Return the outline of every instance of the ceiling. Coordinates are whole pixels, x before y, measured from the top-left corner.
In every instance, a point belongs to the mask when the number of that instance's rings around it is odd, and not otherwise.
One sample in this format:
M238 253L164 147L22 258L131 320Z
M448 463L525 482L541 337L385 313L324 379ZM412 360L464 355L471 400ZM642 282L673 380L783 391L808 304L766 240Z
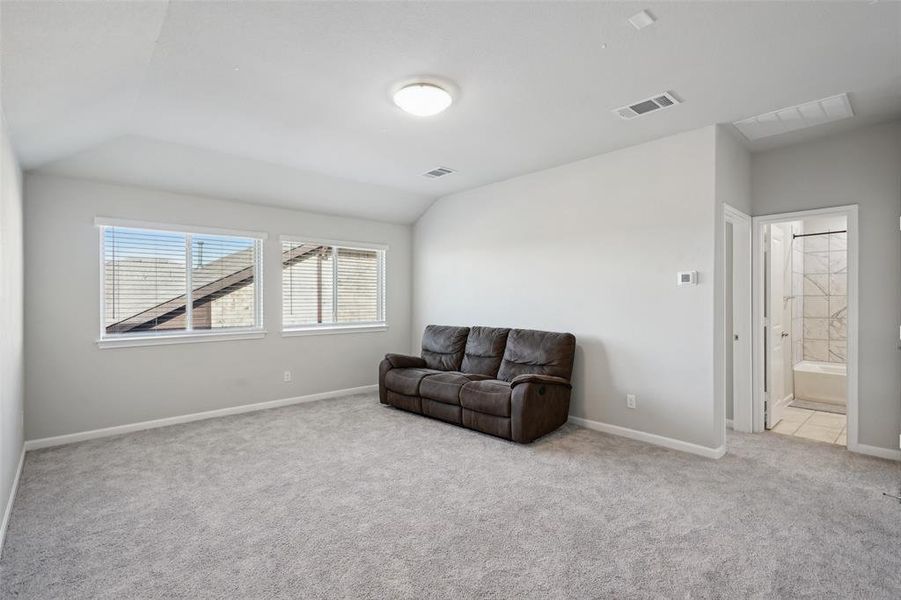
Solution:
M24 168L235 198L247 201L400 222L413 222L436 197L698 127L735 120L848 91L856 116L850 120L757 141L747 146L755 151L901 115L901 4L893 2L693 2L689 3L451 2L21 2L4 0L0 8L0 58L3 108L17 154ZM423 119L403 114L389 99L392 85L418 75L440 76L452 82L458 93L454 105L439 116ZM685 103L626 122L610 111L667 90L675 91ZM638 32L626 20L646 7L658 22ZM425 179L421 174L440 165L459 171L442 179Z

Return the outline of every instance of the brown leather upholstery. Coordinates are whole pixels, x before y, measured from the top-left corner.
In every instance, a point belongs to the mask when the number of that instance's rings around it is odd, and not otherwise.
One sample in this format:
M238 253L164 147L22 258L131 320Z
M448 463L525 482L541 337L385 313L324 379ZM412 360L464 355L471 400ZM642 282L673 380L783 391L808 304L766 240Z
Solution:
M561 377L557 377L549 375L527 374L523 374L515 377L510 383L511 387L515 387L524 383L552 384L566 386L569 390L572 387L569 381Z
M511 439L511 419L489 415L469 410L464 408L462 411L462 420L465 427L507 439Z
M387 393L387 403L398 408L412 412L421 413L421 398L417 396L408 396L388 390Z
M569 385L525 383L513 387L511 398L511 440L522 443L528 443L565 424L568 419L568 413L571 390Z
M385 355L385 359L391 364L392 368L405 368L416 367L423 368L427 367L426 361L420 357L390 353Z
M497 380L486 380L467 383L460 392L460 405L467 409L486 414L503 417L510 417L510 410L511 388L509 383Z
M498 379L509 381L521 374L541 374L554 376L569 380L572 374L575 345L575 337L571 334L519 329L513 329L509 333L503 359L497 375Z
M412 396L419 396L419 387L422 380L428 375L439 373L441 372L433 369L419 368L397 368L389 370L385 377L385 385L388 390L402 394Z
M571 334L530 330L477 327L470 328L428 325L423 336L422 358L389 353L379 366L380 402L517 442L528 443L564 424L568 418L575 339Z
M503 328L479 327L471 327L466 343L464 356L461 369L465 373L482 374L496 378L505 350L509 329Z
M385 379L387 374L393 367L389 360L386 358L381 361L379 367L379 376L378 381L380 402L383 404L388 404L387 393L387 388L385 384Z
M462 411L459 405L452 405L436 401L424 397L421 398L422 414L455 424L462 425Z
M469 327L460 327L428 325L424 333L422 343L422 356L428 368L444 371L458 371L461 367L467 338L469 331Z
M463 386L471 381L483 379L491 379L487 376L475 374L466 375L459 372L444 372L427 376L420 384L420 397L427 398L436 401L459 406L460 404L460 391Z

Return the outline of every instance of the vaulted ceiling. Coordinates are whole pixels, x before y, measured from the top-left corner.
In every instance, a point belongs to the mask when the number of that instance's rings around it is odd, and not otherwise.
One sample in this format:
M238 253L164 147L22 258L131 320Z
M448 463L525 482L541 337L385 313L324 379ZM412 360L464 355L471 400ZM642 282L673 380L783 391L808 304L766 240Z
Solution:
M229 197L254 202L401 222L414 221L435 197L690 129L734 120L847 91L856 115L850 120L755 142L750 149L761 149L901 115L901 4L893 2L693 2L689 3L491 2L169 2L3 2L0 11L3 109L19 159L25 168ZM439 76L455 83L456 103L439 116L420 120L394 107L389 92L397 82L419 75ZM611 110L669 89L684 100L684 104L626 122ZM658 22L637 32L626 19L646 7ZM440 165L459 171L437 181L422 177L422 173Z

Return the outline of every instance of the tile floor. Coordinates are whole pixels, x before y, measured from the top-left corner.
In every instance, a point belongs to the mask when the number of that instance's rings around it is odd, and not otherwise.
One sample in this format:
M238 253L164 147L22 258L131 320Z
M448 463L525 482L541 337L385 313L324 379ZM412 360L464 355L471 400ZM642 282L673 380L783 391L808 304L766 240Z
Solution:
M785 408L783 419L770 431L782 434L841 445L847 445L847 433L846 429L847 419L846 415L825 412L799 408L790 406Z

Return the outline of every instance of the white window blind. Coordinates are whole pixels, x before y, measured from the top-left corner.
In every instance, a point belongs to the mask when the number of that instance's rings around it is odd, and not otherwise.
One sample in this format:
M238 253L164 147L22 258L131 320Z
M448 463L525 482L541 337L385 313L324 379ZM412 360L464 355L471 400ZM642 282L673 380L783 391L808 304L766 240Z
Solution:
M158 229L101 225L102 267L102 322L101 339L181 334L186 335L260 330L262 325L259 277L262 239L255 237L186 232Z
M292 240L282 240L283 330L326 327L385 325L384 287L385 255L384 249L358 248Z

